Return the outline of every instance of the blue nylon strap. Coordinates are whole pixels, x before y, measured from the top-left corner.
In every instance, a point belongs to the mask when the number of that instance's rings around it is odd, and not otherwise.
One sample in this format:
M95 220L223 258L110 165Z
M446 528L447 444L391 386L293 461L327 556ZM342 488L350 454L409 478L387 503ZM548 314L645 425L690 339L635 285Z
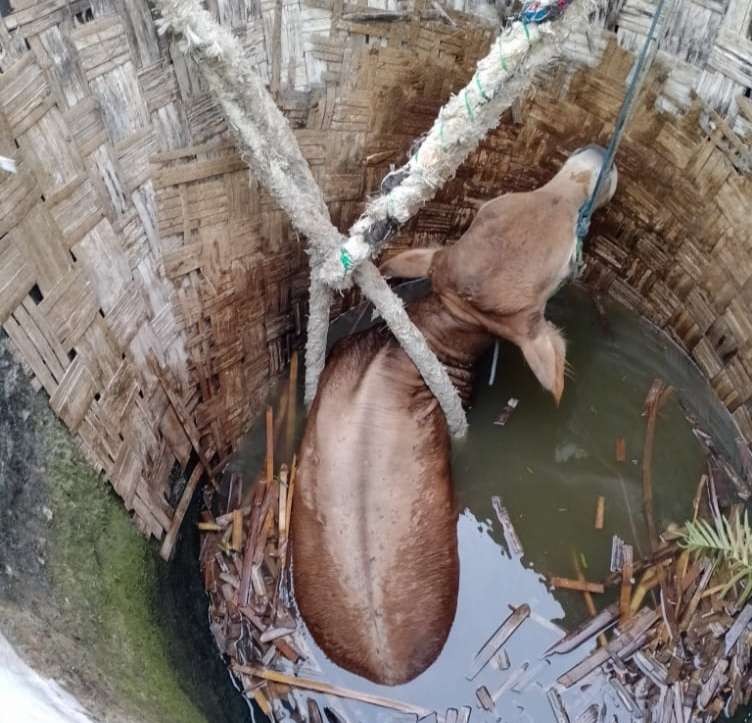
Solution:
M577 225L578 251L577 249L578 266L581 265L582 249L582 243L589 230L595 202L613 166L615 156L625 131L633 106L646 75L643 71L648 54L649 47L653 41L665 4L665 0L659 0L648 33L633 71L633 76L627 90L615 124L615 128L607 148L606 157L600 171L592 194L579 210Z
M562 15L572 0L556 0L553 2L543 2L540 0L530 0L524 4L519 16L521 21L525 24L540 24L547 21L556 19Z

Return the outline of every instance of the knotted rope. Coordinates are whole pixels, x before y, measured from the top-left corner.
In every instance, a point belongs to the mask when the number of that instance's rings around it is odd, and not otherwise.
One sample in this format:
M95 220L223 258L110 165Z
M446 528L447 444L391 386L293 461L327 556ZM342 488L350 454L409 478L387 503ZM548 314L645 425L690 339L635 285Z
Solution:
M517 19L501 32L485 57L478 62L476 71L469 83L442 107L432 127L411 159L404 167L389 175L382 186L384 193L369 202L363 214L350 229L349 238L342 246L339 253L329 257L321 271L327 285L336 288L348 287L350 274L362 260L375 256L396 229L407 221L455 175L457 169L491 129L496 127L503 112L531 86L534 73L555 59L558 45L576 27L582 27L588 23L586 8L595 5L573 0L534 0L526 3ZM545 44L540 42L547 34L552 42ZM556 25L547 24L558 18Z
M464 436L467 425L460 398L446 371L370 259L399 224L404 223L452 177L459 166L491 128L496 127L501 114L531 85L534 72L556 58L558 43L576 27L588 22L585 6L594 0L555 0L527 2L518 20L500 34L487 56L480 61L471 82L442 108L434 125L410 162L391 179L389 192L371 201L346 238L332 225L324 200L285 117L278 109L237 38L195 0L157 0L162 17L158 24L160 34L170 30L179 37L179 49L194 58L223 109L243 156L254 175L288 215L293 226L307 238L311 264L310 302L306 354L306 403L312 402L324 364L332 288L347 288L354 280L374 305L439 402L453 436ZM562 18L554 25L541 25L553 18ZM548 34L552 43L539 43Z

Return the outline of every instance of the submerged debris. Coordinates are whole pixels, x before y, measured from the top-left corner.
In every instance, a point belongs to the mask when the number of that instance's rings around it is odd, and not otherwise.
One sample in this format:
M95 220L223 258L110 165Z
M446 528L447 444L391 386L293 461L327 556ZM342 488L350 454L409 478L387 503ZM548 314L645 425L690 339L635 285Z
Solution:
M524 551L520 540L515 530L508 512L504 506L499 496L493 496L491 500L494 511L501 526L507 549L511 557L521 557Z
M495 418L493 423L498 426L505 426L512 414L519 404L519 400L515 398L510 398L507 402L505 406L496 418Z
M617 462L622 463L626 463L626 443L624 437L617 437L615 444L615 457Z
M530 615L531 611L529 605L523 604L514 610L488 640L478 652L475 656L469 672L466 676L468 680L473 680L484 667L489 663L492 658Z
M596 506L594 526L596 530L601 530L604 528L605 520L605 496L598 496L596 502Z
M615 623L618 617L618 605L612 604L593 617L584 622L552 646L546 651L546 655L561 654L565 654L570 652L607 629Z

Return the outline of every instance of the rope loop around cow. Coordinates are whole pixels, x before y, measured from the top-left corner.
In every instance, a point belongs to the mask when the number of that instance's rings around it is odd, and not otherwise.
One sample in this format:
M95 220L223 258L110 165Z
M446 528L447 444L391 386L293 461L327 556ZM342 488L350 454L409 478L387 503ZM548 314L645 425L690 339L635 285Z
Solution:
M400 173L400 183L393 186L386 194L392 210L387 216L401 224L410 219L453 175L459 165L498 121L501 114L520 93L508 93L509 81L517 80L522 71L532 71L527 62L531 50L543 37L542 26L561 18L574 0L527 0L515 20L500 32L486 57L479 61L475 74L468 84L442 107L432 128L417 151L403 168L394 173ZM328 287L344 289L350 286L352 273L361 262L377 255L387 239L380 235L378 225L386 216L382 196L371 201L362 216L350 229L349 237L344 242L345 254L331 255L321 270L322 280ZM423 147L431 148L427 161L423 161ZM347 267L341 262L347 258Z
M156 0L162 15L158 32L171 31L180 37L179 48L196 60L228 120L242 155L256 178L289 216L292 225L307 238L311 260L310 300L306 352L306 403L312 402L324 364L332 289L345 289L355 281L375 307L440 404L453 437L464 436L467 424L461 401L445 369L409 317L402 304L370 261L390 235L411 217L454 175L459 166L490 130L496 126L502 113L531 86L533 73L556 59L555 42L539 43L546 33L556 42L588 19L585 7L601 0L527 0L519 17L501 33L485 58L480 60L470 84L443 107L430 132L405 168L391 175L397 183L386 194L372 200L346 239L332 224L323 197L287 121L280 112L237 38L211 16L198 0ZM555 30L542 31L542 24L560 18ZM481 91L472 106L466 90ZM578 11L564 13L572 5Z

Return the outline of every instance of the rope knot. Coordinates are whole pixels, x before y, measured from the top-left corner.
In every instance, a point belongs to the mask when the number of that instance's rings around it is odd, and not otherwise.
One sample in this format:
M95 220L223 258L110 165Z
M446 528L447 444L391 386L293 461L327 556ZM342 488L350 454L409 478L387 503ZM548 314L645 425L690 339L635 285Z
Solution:
M327 256L320 268L319 277L329 287L343 291L352 285L352 274L361 263L371 256L371 247L362 236L353 236L340 246L339 253Z

